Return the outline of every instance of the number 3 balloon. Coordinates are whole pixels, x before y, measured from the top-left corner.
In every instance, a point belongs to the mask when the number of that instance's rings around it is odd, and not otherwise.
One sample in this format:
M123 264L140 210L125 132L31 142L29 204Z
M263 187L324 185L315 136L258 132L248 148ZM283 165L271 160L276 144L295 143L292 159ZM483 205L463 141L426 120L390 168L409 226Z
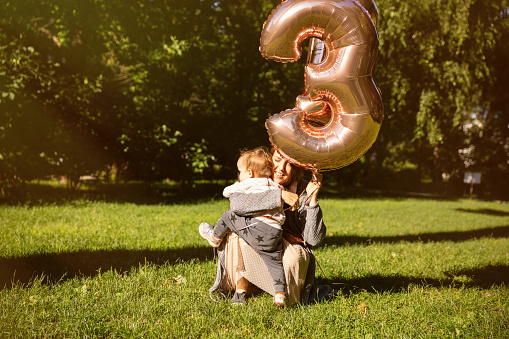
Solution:
M308 63L305 68L305 93L297 98L295 108L286 110L269 118L265 123L271 143L283 156L296 165L315 171L327 171L347 166L364 154L376 140L383 117L383 107L380 93L373 79L372 74L378 56L378 38L375 25L378 13L373 0L285 0L275 9L264 24L260 42L260 52L265 58L282 62L292 62L298 60L301 54L300 44L307 38L318 38L323 42L324 52L323 60L316 63Z

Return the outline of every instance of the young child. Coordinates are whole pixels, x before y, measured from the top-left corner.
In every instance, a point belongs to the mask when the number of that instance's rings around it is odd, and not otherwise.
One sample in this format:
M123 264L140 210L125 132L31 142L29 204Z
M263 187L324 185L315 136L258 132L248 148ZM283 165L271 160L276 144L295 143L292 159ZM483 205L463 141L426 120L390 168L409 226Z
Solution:
M230 210L226 211L220 218L215 227L203 222L199 227L199 232L202 237L208 240L213 247L218 247L224 236L229 232L235 232L261 256L274 282L274 305L284 307L286 281L282 261L282 226L285 220L285 215L281 208L274 210L264 211L251 218L239 218ZM249 193L255 193L277 188L282 189L282 187L271 180L273 169L272 157L265 147L260 147L255 149L242 152L237 163L239 181L225 188L222 194L229 199L235 192ZM236 291L236 295L240 293L245 293L245 291Z

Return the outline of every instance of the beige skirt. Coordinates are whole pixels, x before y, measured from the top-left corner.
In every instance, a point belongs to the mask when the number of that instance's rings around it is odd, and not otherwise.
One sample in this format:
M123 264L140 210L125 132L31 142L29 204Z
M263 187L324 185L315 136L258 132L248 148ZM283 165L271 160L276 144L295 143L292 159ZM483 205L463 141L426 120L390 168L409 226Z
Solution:
M225 239L225 259L226 281L223 282L222 287L228 290L234 290L238 280L243 277L253 284L269 294L274 295L274 290L271 278L269 272L261 258L244 240L234 233L229 233ZM301 301L301 294L305 283L306 275L310 260L310 256L306 249L300 245L296 244L291 244L283 239L283 263L287 285L286 287L287 301L288 305L293 305Z

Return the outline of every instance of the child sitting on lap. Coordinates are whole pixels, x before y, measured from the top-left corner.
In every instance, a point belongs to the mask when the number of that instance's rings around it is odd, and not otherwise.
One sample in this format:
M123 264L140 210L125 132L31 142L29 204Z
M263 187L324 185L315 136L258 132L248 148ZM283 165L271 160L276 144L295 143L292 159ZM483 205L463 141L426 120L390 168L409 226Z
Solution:
M282 261L282 226L285 220L285 215L281 208L274 210L264 211L252 218L239 219L231 210L226 211L220 218L215 227L203 222L199 227L199 232L202 237L208 240L213 247L218 247L224 236L229 232L235 232L250 246L258 253L263 260L273 280L275 294L274 299L274 305L284 307L286 281ZM283 189L282 186L272 181L273 167L272 157L265 147L260 147L255 149L242 152L237 163L239 181L225 188L222 194L229 199L236 192L246 193L257 193L272 189ZM236 291L236 295L240 293L245 293L245 291Z

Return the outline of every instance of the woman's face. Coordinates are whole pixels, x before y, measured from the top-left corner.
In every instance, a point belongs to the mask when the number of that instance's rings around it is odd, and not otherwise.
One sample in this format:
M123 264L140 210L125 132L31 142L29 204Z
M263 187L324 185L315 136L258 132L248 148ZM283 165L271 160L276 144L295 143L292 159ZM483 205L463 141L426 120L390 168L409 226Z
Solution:
M273 181L284 186L290 182L291 178L290 174L291 172L291 164L286 160L276 151L273 155L272 159L274 166L274 176Z

